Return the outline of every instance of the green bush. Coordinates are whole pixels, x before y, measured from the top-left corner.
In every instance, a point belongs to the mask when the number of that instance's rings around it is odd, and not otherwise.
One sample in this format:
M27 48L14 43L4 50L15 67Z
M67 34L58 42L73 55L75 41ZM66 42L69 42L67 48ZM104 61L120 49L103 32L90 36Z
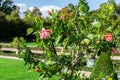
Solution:
M95 64L95 66L94 66L91 74L90 77L95 79L96 78L100 78L98 79L102 78L106 78L110 76L112 76L112 75L114 71L112 61L110 58L110 55L107 53L103 53L105 52L101 53L101 54L98 58Z
M21 45L23 45L21 44L26 42L24 38L22 37L15 37L11 43L10 44L11 47L18 48L19 50L20 46Z

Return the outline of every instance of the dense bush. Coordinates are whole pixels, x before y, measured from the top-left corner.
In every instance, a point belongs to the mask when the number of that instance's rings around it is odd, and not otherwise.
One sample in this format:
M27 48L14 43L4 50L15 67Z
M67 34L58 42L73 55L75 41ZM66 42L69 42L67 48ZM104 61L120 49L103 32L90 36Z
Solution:
M102 52L98 59L97 60L95 65L93 69L91 74L91 78L95 78L94 79L98 78L98 79L110 77L112 76L113 78L114 74L114 71L112 61L110 58L110 53L108 53Z

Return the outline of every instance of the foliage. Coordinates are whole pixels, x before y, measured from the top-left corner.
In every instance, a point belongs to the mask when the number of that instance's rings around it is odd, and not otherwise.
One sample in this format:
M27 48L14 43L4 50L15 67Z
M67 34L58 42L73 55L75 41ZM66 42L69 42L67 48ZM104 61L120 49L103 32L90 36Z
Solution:
M40 74L41 77L39 78L50 78L54 75L58 75L61 79L70 79L72 76L72 80L73 79L79 78L79 73L76 72L79 71L80 67L77 67L81 65L81 61L84 53L81 50L88 46L87 45L83 46L80 45L82 40L83 36L81 36L80 32L84 31L83 30L79 28L86 27L87 24L84 23L88 23L85 21L81 21L81 24L77 24L77 21L75 20L78 20L77 15L79 15L81 14L77 14L76 10L77 10L78 7L76 7L75 12L76 12L74 20L62 21L64 20L60 19L61 15L54 11L50 13L52 14L50 16L53 18L48 17L47 20L51 21L51 22L50 26L48 23L46 26L44 19L42 19L38 17L32 17L32 18L28 15L29 20L33 20L31 22L34 27L35 28L28 29L28 33L30 34L31 33L35 34L37 38L36 41L38 44L43 50L43 54L45 55L44 60L44 62L38 60L38 58L34 59L35 58L33 54L30 52L29 54L28 53L28 51L24 51L26 52L21 54L26 55L25 57L23 57L27 63L32 65L36 67L37 66L39 67L41 71ZM41 30L45 29L45 28L50 30L50 37L46 37L45 40L43 36L41 39ZM59 43L63 45L63 47L64 47L62 52L60 53L64 55L58 55L57 52L55 48L58 44ZM70 53L69 55L65 55L67 54L63 51L66 49L69 49ZM43 31L45 34L46 36L46 31ZM78 27L78 25L81 26L83 27ZM82 17L85 18L86 15ZM26 61L26 58L28 60L30 61ZM27 54L28 54L30 56L27 56ZM88 18L84 19L87 20L87 19ZM83 35L85 34L84 32ZM82 20L82 18L80 19ZM36 59L36 63L35 61ZM75 23L72 23L73 22Z
M26 43L25 42L25 41L23 37L18 38L20 37L15 37L11 43L11 46L19 49L20 48L20 44ZM21 46L22 46L22 45L21 44Z
M1 11L6 14L10 14L12 11L16 10L17 6L13 5L13 0L0 0L0 11Z
M0 12L1 16L0 14L0 32L1 36L0 37L1 41L6 41L6 37L7 38L12 41L13 38L17 36L22 37L20 36L25 37L26 37L26 31L29 26L30 25L24 24L26 23L21 20L23 19L20 19L20 18L17 11L12 11L10 15L6 15L2 12Z
M11 14L6 16L6 19L7 21L15 24L15 23L19 23L20 21L21 20L17 11L12 11Z
M94 59L95 60L96 59L96 55L91 53L91 55L90 53L87 57L88 60Z
M28 35L32 34L36 36L36 40L35 41L38 45L38 46L43 52L42 51L43 56L39 56L31 52L29 48L24 45L20 47L21 49L20 54L21 56L25 61L28 66L33 69L40 69L39 71L40 75L40 79L48 79L56 75L61 79L66 80L77 80L81 79L79 71L80 71L82 66L84 55L93 54L97 55L96 54L100 55L103 52L107 53L106 56L110 54L113 48L118 47L117 44L119 43L120 39L120 31L118 30L120 25L119 26L118 22L113 22L117 20L118 20L117 15L115 15L115 4L109 2L103 6L101 6L96 12L92 12L95 14L91 16L89 9L88 3L84 0L79 0L79 1L78 5L74 6L74 8L72 8L72 12L74 13L72 17L65 19L66 15L62 14L58 11L54 11L54 9L51 13L49 10L49 16L44 19L37 16L31 16L31 13L27 14L27 17L30 22L32 27L27 30L28 34L26 35ZM59 54L56 49L56 48L60 43L62 47L62 50ZM68 50L68 53L65 51ZM95 63L98 64L100 63Z
M99 56L99 58L98 58L91 74L91 78L94 78L95 79L95 78L107 78L107 77L110 77L112 73L114 73L114 70L113 70L113 64L112 64L112 60L110 59L110 54L109 53L105 53L105 52L101 53L101 55ZM102 74L100 75L100 74ZM102 76L101 76L102 75Z
M8 41L8 42L12 41L13 38L17 36L28 37L26 35L26 31L29 26L29 25L24 22L20 17L18 11L19 13L19 10L17 6L15 5L13 5L13 0L0 0L0 35L1 33L0 40L3 41Z
M116 10L117 14L120 14L120 4L116 5Z
M64 20L68 20L72 18L74 14L74 10L75 6L72 4L67 4L69 5L65 7L60 10L59 11L59 15L60 13L61 17L64 17Z
M32 11L31 12L31 16L36 16L41 17L42 13L37 7L34 7Z
M5 17L6 15L2 12L0 10L0 23L4 21L5 21Z

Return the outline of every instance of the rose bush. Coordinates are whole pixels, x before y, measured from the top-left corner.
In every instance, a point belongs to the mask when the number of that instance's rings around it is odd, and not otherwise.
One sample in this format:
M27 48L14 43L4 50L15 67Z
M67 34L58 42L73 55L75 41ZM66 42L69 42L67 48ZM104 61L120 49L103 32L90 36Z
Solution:
M57 11L48 12L49 16L44 19L44 18L35 17L31 17L29 13L27 16L31 21L31 26L35 26L34 27L27 30L28 34L34 33L33 34L37 36L35 42L37 43L39 48L43 50L42 56L38 56L38 55L31 52L29 48L27 48L24 44L21 48L20 54L23 58L30 69L32 69L39 65L40 73L40 80L43 79L48 79L54 77L52 76L57 76L58 79L71 80L80 80L80 72L79 72L82 68L83 64L82 64L84 59L83 59L85 55L93 54L95 55L97 54L98 56L103 52L107 53L105 54L110 54L114 48L119 47L118 44L120 40L120 36L119 25L113 23L114 20L115 22L115 15L114 10L114 6L113 9L105 8L101 8L94 14L96 15L91 16L89 9L88 3L84 0L79 0L79 1L78 5L74 6L73 10L74 14L74 16L72 16L67 20L63 14L61 14ZM61 46L62 48L61 52L58 52L56 48L56 47ZM109 3L105 5L109 5L112 3Z

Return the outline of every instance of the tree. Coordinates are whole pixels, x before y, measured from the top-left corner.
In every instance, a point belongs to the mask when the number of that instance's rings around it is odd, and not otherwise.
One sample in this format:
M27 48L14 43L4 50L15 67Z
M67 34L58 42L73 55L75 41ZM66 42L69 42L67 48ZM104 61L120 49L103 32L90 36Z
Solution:
M5 31L6 22L7 24L6 18L6 14L0 11L0 35L1 33L0 40L3 36Z
M86 48L88 48L88 44L86 41L86 44L81 44L81 43L86 37L84 36L88 35L90 30L88 26L90 26L87 21L89 20L88 15L87 16L89 10L85 10L84 14L80 19L80 16L78 16L78 13L80 13L78 9L81 6L77 6L75 10L75 16L70 16L67 18L66 18L67 20L60 19L60 17L61 17L59 13L53 11L50 16L49 21L53 24L49 25L44 25L44 19L33 17L31 20L31 24L35 27L33 28L29 28L28 32L29 34L32 33L36 35L36 41L40 47L43 51L44 58L45 62L44 60L43 62L36 59L39 59L34 57L36 56L32 56L32 53L26 48L24 53L21 52L20 55L22 55L24 59L28 65L31 63L31 65L33 64L33 66L31 66L29 67L34 68L39 68L40 70L40 80L46 79L50 78L54 76L59 76L61 79L58 80L80 80L80 76L79 73L78 73L82 65L82 59L84 55L86 52ZM59 46L57 45L59 44L63 45L63 53L61 50L61 54L63 54L59 56L56 51L55 46ZM63 9L67 12L66 13L62 13L62 15L71 13L71 12L73 12L66 7ZM65 51L67 49L69 49L69 53L71 53L67 55ZM85 2L86 4L86 1L82 2L84 3ZM88 9L86 7L86 6L84 8ZM29 17L31 17L30 14ZM66 17L68 15L64 16ZM22 46L21 49L23 48ZM74 9L73 10L74 12ZM72 17L74 18L71 18Z
M0 23L4 22L5 20L6 15L2 12L0 10Z
M17 11L15 10L16 11L12 11L11 14L6 16L6 20L9 22L14 23L19 23L20 21L20 17Z
M33 7L35 8L31 11L28 9L25 13L24 11L25 17L24 16L23 21L28 25L32 23L29 22L33 19L31 18L38 16L36 17L41 18L42 12L40 11L41 10L36 7ZM29 14L30 17L28 17ZM31 26L32 26L33 25L31 25Z
M42 13L43 12L39 11L41 10L36 7L34 7L34 8L31 12L32 17L33 16L36 16L41 17Z
M85 1L87 0L80 0L78 4L79 9L80 13L78 14L84 14L90 11L89 10L88 2Z
M117 5L116 6L116 13L120 15L120 4L119 4Z
M14 4L13 6L13 1L11 0L0 0L0 11L1 11L6 14L10 14L12 11L16 10L16 6Z
M72 4L67 4L69 5L65 7L58 11L60 15L64 17L65 20L69 20L72 16L73 18L74 12L74 7L76 7Z

